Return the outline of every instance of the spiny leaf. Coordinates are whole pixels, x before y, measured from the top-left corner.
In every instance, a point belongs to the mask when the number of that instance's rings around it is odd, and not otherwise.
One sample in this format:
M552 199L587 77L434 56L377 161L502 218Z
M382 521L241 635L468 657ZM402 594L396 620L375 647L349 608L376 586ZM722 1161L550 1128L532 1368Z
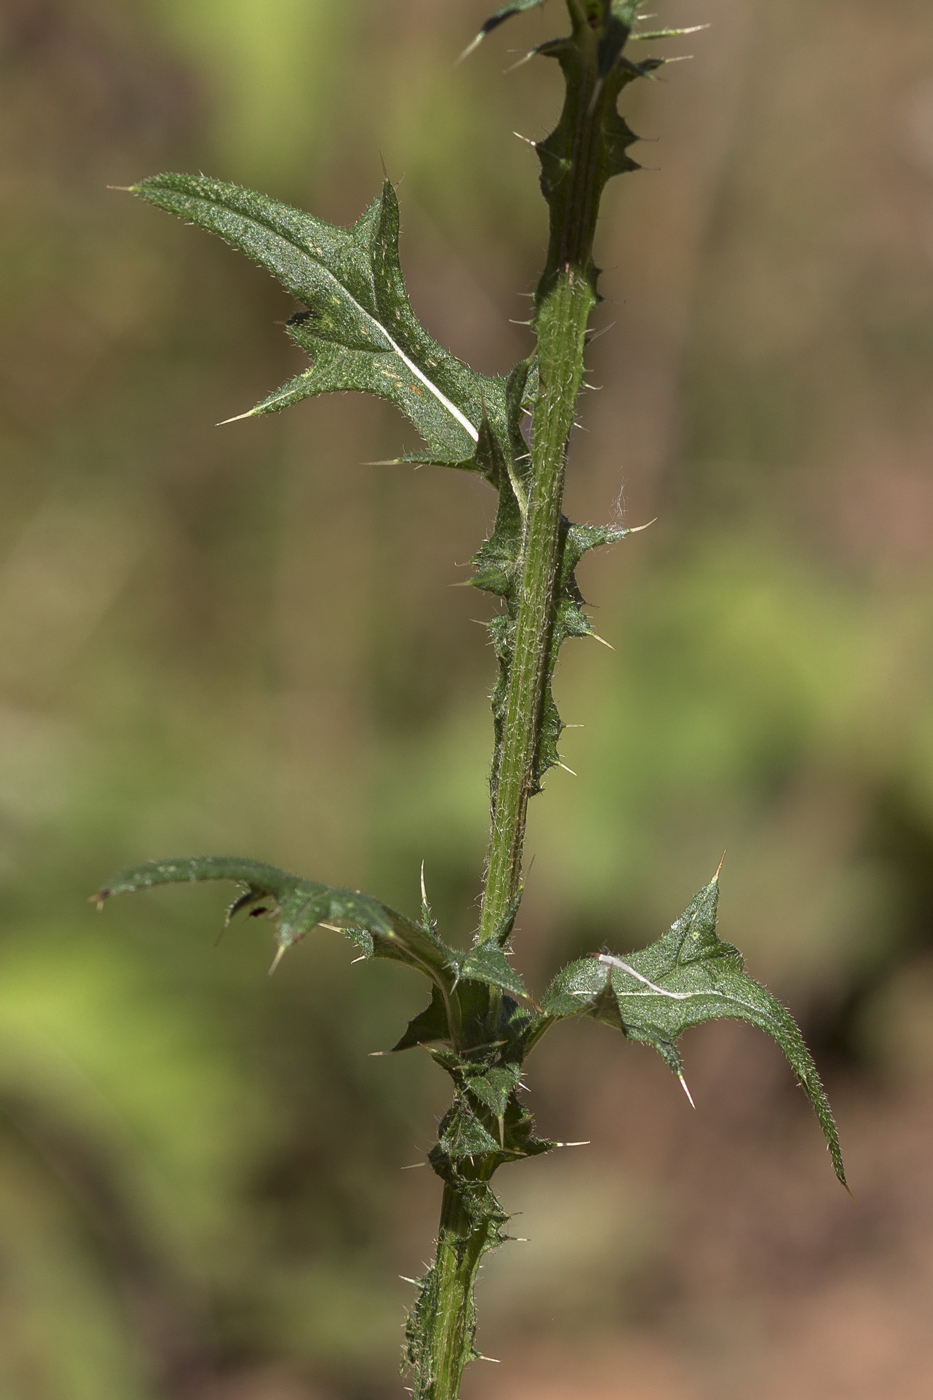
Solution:
M471 1094L483 1104L499 1118L503 1118L510 1099L517 1089L520 1077L520 1066L516 1064L493 1065L481 1073L467 1071L464 1075L464 1084Z
M682 1072L676 1041L688 1027L718 1018L741 1018L769 1034L785 1054L820 1121L838 1179L846 1184L837 1130L819 1075L794 1020L785 1007L746 973L740 952L717 937L718 877L699 892L667 934L646 949L621 958L605 953L570 964L557 975L541 1005L544 1021L582 1014L620 1026L629 1037L653 1045L677 1074Z
M432 991L432 998L428 1007L411 1020L404 1034L392 1048L392 1052L400 1052L407 1049L443 1041L451 1042L452 1036L447 1005L438 988L434 987Z
M527 996L522 978L510 965L504 952L493 941L478 945L457 961L460 977L480 982L509 992L515 996Z
M263 195L202 176L164 173L132 187L136 195L217 234L268 270L307 310L295 314L288 323L289 335L313 358L311 367L270 395L243 417L276 411L311 395L351 389L386 398L402 410L426 440L431 451L416 459L477 470L476 450L484 417L506 447L505 380L477 373L448 353L426 333L412 311L405 288L398 252L399 216L394 187L386 180L382 193L351 228L340 228Z
M456 1100L443 1118L439 1127L438 1141L432 1153L454 1162L460 1159L486 1156L499 1153L500 1144L483 1125L480 1120L462 1100Z
M276 927L279 956L318 924L325 924L344 930L366 955L390 958L418 967L436 980L451 983L455 975L454 954L431 932L370 896L305 879L263 863L238 857L198 857L151 862L122 872L94 897L99 907L112 895L131 893L163 884L220 880L235 882L244 890L228 911L227 921L240 910L269 918Z
M442 1042L449 1045L478 1046L489 1040L488 1020L490 1001L490 983L459 977L457 960L463 954L454 954L448 968L454 975L442 990L435 984L430 1005L412 1020L401 1039L391 1048L394 1053L420 1045L429 1046ZM508 997L504 997L500 1019L503 1037L511 1043L519 1040L518 1029L514 1034L509 1032L509 1021L518 1005ZM456 1016L456 1024L451 1024L451 1013Z

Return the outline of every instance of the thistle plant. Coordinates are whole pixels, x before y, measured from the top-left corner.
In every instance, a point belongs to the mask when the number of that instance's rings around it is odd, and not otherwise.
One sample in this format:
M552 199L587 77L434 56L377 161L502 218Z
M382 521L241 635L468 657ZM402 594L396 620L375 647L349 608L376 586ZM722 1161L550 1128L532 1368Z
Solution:
M629 151L637 139L617 107L623 91L665 63L649 46L688 30L646 30L640 23L641 0L566 0L571 32L531 51L559 63L566 89L556 128L536 146L550 222L547 260L533 300L534 351L505 377L485 377L448 353L421 326L409 305L398 254L399 211L390 182L351 228L336 227L262 195L201 176L165 174L131 187L136 196L217 234L272 273L300 305L286 327L311 364L242 417L273 413L310 396L350 389L394 402L422 435L425 451L399 459L479 473L499 498L494 529L475 554L472 584L500 600L489 628L499 665L492 701L495 740L490 774L491 824L479 925L469 949L444 941L424 892L417 916L402 915L370 895L334 887L245 858L213 856L158 861L125 871L100 890L97 901L171 882L222 880L240 887L226 918L242 913L272 921L277 947L274 961L317 927L343 931L363 956L403 962L430 982L430 1003L410 1023L393 1050L424 1047L453 1080L453 1098L428 1159L444 1185L435 1261L420 1281L407 1324L404 1363L413 1371L416 1400L456 1400L465 1364L475 1358L474 1284L483 1255L506 1241L507 1217L490 1184L498 1168L558 1146L537 1136L522 1094L522 1064L547 1031L571 1017L589 1017L655 1048L685 1087L677 1041L686 1028L715 1018L739 1018L768 1033L781 1047L820 1120L838 1180L846 1182L835 1124L812 1059L788 1010L745 972L741 953L717 937L718 871L658 941L637 953L596 953L565 966L536 1001L510 963L512 934L523 891L523 849L527 805L558 758L562 724L550 686L564 640L594 635L574 573L585 552L622 540L629 529L573 524L561 513L565 468L583 370L589 318L599 298L593 241L602 191L610 178L639 168ZM467 52L499 24L545 0L512 0L490 17Z

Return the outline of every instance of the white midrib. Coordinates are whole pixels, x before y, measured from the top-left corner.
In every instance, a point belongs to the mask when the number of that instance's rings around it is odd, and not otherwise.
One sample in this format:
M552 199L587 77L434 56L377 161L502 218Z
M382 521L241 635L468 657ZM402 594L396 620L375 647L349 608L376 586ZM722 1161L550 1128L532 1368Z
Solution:
M479 442L479 433L470 421L440 390L401 349L381 324L369 315L370 320L380 329L394 351L408 368L452 415L468 433L473 440Z
M348 290L324 264L312 258L316 265L365 320L369 321L385 338L390 348L410 371L465 430L474 442L479 442L479 432L469 419L443 393L405 353L382 324L357 301ZM281 230L258 221L274 235L294 248L300 254L309 258L309 250L283 234ZM223 421L229 424L255 415L256 409L252 409L248 412Z
M463 414L404 352L385 327L354 298L343 284L322 264L318 264L327 276L360 314L384 336L389 346L405 365L466 431L475 443L479 441L479 432L468 418Z
M646 996L652 993L674 1000L688 1000L700 997L717 997L756 1009L732 993L725 993L715 989L679 993L660 987L623 960L615 956L607 954L599 954L596 961L620 969L650 989L650 993L624 992L619 994L628 997Z

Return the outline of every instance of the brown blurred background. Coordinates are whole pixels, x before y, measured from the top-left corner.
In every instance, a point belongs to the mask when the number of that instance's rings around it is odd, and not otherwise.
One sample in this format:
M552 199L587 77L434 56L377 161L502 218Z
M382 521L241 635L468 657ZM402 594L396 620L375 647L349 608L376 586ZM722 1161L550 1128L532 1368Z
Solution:
M480 626L489 601L457 584L491 519L491 492L458 473L366 466L415 443L394 411L363 398L312 401L277 417L220 428L301 365L280 326L295 306L240 255L107 187L165 169L206 170L350 223L379 189L382 157L402 199L404 263L415 308L442 342L483 371L505 371L530 345L523 320L546 238L533 153L509 133L545 134L559 98L556 65L501 70L564 22L557 4L511 23L461 68L451 64L490 6L417 0L0 0L2 396L0 400L0 1395L18 1400L389 1400L410 1284L430 1253L440 1186L420 1161L448 1090L427 1057L368 1058L394 1041L425 993L402 969L351 965L349 945L321 932L268 979L264 929L235 925L215 951L221 891L162 892L94 915L85 896L122 864L196 851L248 853L416 909L419 862L447 937L470 934L485 841L491 654ZM499 1176L521 1243L490 1257L480 1289L482 1349L503 1363L471 1368L468 1400L920 1400L933 1390L933 894L933 17L928 0L659 0L662 21L713 25L669 50L697 55L631 97L646 172L616 182L604 204L602 325L570 471L569 512L578 519L657 523L581 570L599 631L616 649L570 643L558 671L567 762L534 805L517 962L537 989L565 958L604 944L621 951L657 937L726 854L721 931L800 1018L835 1103L856 1204L837 1187L816 1124L775 1047L745 1026L707 1026L684 1044L695 1115L660 1060L591 1024L557 1031L529 1067L541 1131L593 1143Z

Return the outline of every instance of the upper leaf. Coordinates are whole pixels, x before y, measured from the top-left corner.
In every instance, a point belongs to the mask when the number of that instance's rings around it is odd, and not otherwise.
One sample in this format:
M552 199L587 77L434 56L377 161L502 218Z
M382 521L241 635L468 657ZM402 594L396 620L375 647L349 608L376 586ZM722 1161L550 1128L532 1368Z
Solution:
M676 1040L690 1026L718 1018L744 1019L770 1035L781 1047L819 1118L839 1181L846 1183L836 1126L819 1075L792 1016L775 997L746 974L740 952L717 937L718 878L713 877L663 937L644 950L621 957L603 953L571 964L558 974L545 996L539 1021L530 1034L536 1040L548 1022L574 1015L587 1015L621 1028L628 1036L654 1046L679 1076L682 1070Z
M388 399L403 411L429 444L430 452L418 459L484 471L476 456L483 418L506 449L505 379L483 376L444 350L417 321L407 297L398 254L399 216L395 190L387 180L380 195L351 228L340 228L255 192L201 176L165 174L143 181L132 190L140 197L216 233L269 271L308 310L295 314L288 323L289 334L313 358L311 367L270 395L243 417L276 411L310 395L354 389Z

